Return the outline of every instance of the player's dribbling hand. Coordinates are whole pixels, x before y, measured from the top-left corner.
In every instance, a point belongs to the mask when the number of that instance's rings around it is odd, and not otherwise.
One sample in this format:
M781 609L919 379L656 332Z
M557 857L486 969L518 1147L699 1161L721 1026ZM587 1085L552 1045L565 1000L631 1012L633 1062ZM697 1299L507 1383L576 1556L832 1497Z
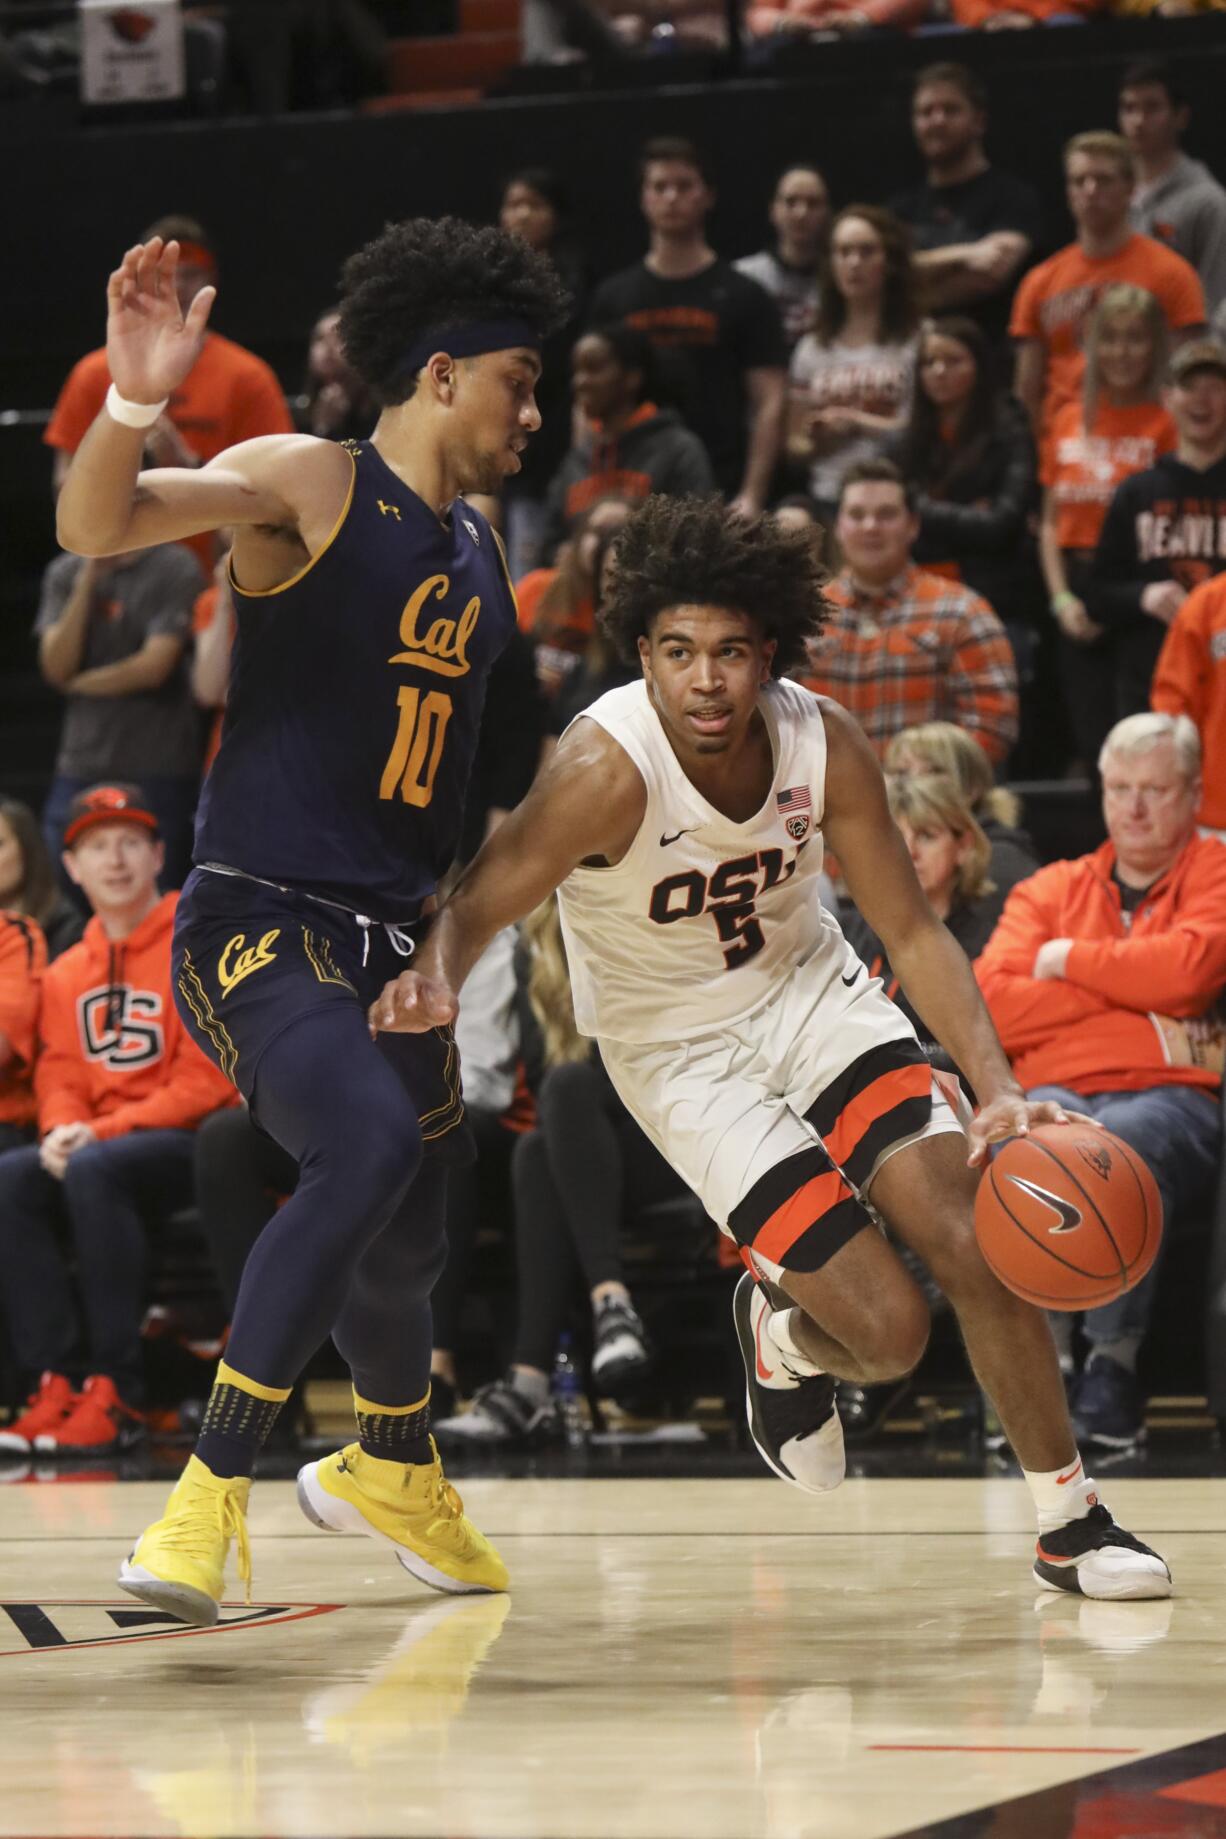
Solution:
M197 293L184 317L174 285L180 245L155 238L130 248L108 280L107 358L111 377L120 395L132 402L157 403L168 397L185 379L199 355L216 289L207 285Z
M456 996L448 987L409 969L387 984L367 1013L372 1038L383 1032L423 1033L454 1021L459 1007Z
M1051 1123L1080 1123L1099 1127L1098 1120L1050 1100L1032 1101L1019 1094L1008 1094L994 1100L980 1109L967 1130L971 1147L967 1166L978 1167L987 1161L989 1145L1017 1136L1026 1136L1035 1125Z

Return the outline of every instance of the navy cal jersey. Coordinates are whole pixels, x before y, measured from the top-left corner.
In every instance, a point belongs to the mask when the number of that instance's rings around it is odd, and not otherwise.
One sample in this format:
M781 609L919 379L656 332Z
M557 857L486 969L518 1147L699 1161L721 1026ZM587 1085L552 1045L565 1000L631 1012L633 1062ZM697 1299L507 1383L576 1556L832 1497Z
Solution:
M381 920L411 919L454 858L488 673L515 628L515 604L497 541L485 518L461 499L454 502L448 528L389 468L369 442L346 443L355 470L347 504L327 546L289 581L274 589L246 593L231 577L238 625L221 747L201 796L194 850L196 863L215 863L333 900Z

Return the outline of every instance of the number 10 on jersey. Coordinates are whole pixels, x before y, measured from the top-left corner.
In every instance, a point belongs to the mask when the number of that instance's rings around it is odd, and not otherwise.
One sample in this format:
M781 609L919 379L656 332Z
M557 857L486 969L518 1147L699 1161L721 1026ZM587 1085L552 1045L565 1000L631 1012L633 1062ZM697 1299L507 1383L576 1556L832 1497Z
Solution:
M422 693L418 688L404 685L398 691L399 718L396 734L381 778L379 795L381 800L392 800L398 796L409 805L424 809L430 804L453 706L450 696L438 691Z

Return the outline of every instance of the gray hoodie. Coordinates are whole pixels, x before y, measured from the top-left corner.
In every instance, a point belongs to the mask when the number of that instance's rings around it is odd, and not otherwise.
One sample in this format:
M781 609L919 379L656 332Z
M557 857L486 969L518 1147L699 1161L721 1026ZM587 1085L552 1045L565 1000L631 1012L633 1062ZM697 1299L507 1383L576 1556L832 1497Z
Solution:
M1181 153L1168 173L1151 186L1137 185L1130 212L1133 229L1160 240L1180 254L1198 271L1206 297L1207 316L1210 320L1226 299L1226 192L1203 163Z

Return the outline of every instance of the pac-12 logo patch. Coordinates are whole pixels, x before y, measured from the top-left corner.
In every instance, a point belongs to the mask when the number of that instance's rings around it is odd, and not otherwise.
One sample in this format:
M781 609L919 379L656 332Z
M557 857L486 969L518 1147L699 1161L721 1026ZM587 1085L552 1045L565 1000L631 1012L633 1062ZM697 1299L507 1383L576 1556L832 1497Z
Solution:
M462 520L464 527L471 537L475 545L479 547L480 541L480 537L479 532L475 524L467 518Z
M798 842L804 839L809 831L811 819L811 796L807 786L789 788L777 794L776 800L778 809L784 820L785 827L790 837Z

